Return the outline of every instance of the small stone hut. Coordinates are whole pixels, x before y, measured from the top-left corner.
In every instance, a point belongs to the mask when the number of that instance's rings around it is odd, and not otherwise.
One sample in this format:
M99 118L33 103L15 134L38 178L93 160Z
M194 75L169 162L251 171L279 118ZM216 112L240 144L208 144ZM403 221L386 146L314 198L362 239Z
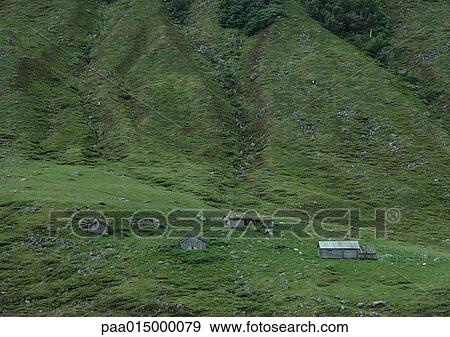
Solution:
M207 244L199 238L194 236L184 236L180 241L180 245L183 250L203 250L207 248Z
M91 218L93 219L88 219L80 223L80 228L93 235L98 236L103 236L108 235L108 225L103 221L96 218Z
M236 228L245 227L250 225L270 227L273 225L273 220L268 218L263 218L256 216L249 215L235 216L226 215L223 219L225 229L226 228L231 228L229 229Z

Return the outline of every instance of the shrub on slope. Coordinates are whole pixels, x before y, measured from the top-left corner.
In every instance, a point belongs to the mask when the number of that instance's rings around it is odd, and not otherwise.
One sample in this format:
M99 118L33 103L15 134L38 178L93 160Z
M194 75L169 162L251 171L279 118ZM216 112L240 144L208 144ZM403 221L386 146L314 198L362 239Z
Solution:
M226 28L236 28L243 29L247 35L252 35L261 30L269 26L275 22L277 18L283 15L283 10L278 0L223 0L220 6L219 16L219 20L222 26Z
M390 28L389 17L386 11L382 0L302 0L311 16L322 23L325 27L339 36L347 39L361 48L367 51L370 55L378 58L383 61L388 61L389 57L387 50L389 43Z
M193 1L194 0L167 0L167 3L169 11L171 16L174 20L175 21L179 23L183 23L185 20L188 14L191 5Z

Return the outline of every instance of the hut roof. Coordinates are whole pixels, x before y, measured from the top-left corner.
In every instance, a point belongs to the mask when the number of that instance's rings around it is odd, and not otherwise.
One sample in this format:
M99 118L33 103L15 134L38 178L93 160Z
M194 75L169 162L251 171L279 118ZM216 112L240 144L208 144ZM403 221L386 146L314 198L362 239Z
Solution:
M319 241L318 246L319 248L324 249L360 249L360 245L359 245L358 241Z
M202 242L204 241L200 238L196 236L192 235L187 235L180 239L180 242L182 242L190 240L197 241L202 241Z
M202 250L207 248L207 244L199 238L194 236L186 236L180 240L180 244L182 249L187 250Z

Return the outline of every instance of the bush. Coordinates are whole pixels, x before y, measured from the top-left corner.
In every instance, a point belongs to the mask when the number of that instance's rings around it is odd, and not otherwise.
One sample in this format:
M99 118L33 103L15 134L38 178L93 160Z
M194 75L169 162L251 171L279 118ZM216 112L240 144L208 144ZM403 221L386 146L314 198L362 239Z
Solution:
M278 0L223 0L220 6L219 16L219 20L222 26L226 28L235 28L242 29L248 35L252 35L274 23L279 17L283 15L283 10Z
M183 23L186 19L187 16L189 12L190 7L193 1L194 0L167 0L167 3L170 14L174 21L178 22L179 23Z
M311 16L319 21L327 28L339 36L347 39L366 51L372 56L379 58L386 54L386 50L389 45L389 37L391 29L388 15L382 0L302 0ZM372 31L372 37L370 37L370 31Z

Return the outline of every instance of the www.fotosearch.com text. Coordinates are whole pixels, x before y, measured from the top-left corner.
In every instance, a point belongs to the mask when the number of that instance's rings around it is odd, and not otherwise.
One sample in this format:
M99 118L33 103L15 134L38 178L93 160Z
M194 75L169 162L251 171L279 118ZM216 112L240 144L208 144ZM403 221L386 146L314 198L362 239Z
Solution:
M207 209L176 209L166 213L158 210L142 210L138 211L122 210L107 210L99 211L91 209L81 210L54 210L49 212L49 230L51 236L57 236L63 231L71 230L80 237L107 236L119 238L133 235L139 237L152 239L163 238L181 238L187 235L200 236L211 239L235 238L244 239L256 239L264 237L280 238L289 233L300 239L313 237L326 238L359 238L363 230L373 232L374 239L387 239L388 233L388 225L399 222L401 217L401 212L397 209L375 209L371 217L363 216L360 209L322 209L312 213L301 209L278 210L268 214L251 210L239 214L229 210Z

